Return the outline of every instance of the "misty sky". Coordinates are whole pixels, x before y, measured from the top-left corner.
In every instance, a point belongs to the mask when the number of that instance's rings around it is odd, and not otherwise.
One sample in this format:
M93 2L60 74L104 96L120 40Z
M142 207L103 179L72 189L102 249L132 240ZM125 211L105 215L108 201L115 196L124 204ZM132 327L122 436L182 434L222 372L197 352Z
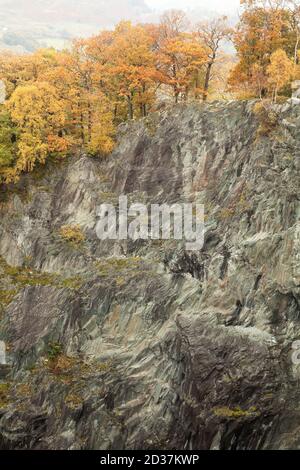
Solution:
M225 11L236 12L240 5L240 0L185 0L145 0L145 2L149 7L162 10L170 8L191 9L197 7L201 7L206 9L218 11L222 12Z

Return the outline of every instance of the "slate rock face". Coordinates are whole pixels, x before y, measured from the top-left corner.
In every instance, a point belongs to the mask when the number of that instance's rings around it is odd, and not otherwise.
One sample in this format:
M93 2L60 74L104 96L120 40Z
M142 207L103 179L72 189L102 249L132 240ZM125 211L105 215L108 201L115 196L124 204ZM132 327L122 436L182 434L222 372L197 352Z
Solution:
M0 376L0 449L271 449L300 448L300 368L292 359L294 341L300 339L300 287L299 164L300 112L299 108L277 109L278 125L265 134L250 102L200 105L178 106L137 122L120 126L118 145L112 156L103 162L82 155L23 178L1 205L0 246L0 304L1 312L0 337L7 345L6 358L11 370ZM197 202L205 205L205 243L200 251L186 252L185 243L172 240L101 241L96 238L97 207L102 203L116 204L120 194L127 194L130 202L158 203ZM61 226L80 226L85 238L80 244L61 237Z

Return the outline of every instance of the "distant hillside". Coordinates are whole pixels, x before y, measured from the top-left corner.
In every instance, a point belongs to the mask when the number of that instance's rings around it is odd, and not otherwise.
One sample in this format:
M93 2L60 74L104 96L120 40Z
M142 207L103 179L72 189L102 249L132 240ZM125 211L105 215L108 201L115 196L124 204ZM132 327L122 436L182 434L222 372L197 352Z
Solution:
M126 17L135 17L150 11L143 0L110 0L109 2L106 0L15 0L0 0L1 12L5 15L19 16L25 20L41 23L41 22L48 23L53 21L57 22L61 20L66 23L73 23L102 24L108 25L117 20Z
M151 11L143 0L95 0L50 0L0 0L0 48L7 48L22 51L32 51L38 47L50 45L57 47L64 47L73 36L86 36L94 33L100 29L112 26L122 19L143 20L151 19Z
M154 11L150 9L145 0L15 0L0 0L0 49L9 49L18 52L31 52L40 47L52 46L59 49L68 46L72 38L89 36L104 28L110 28L123 19L142 22L157 22L162 11ZM216 15L216 11L210 10L200 5L196 8L187 10L188 17L193 21L210 18ZM234 16L233 23L237 20ZM183 3L182 8L186 8Z

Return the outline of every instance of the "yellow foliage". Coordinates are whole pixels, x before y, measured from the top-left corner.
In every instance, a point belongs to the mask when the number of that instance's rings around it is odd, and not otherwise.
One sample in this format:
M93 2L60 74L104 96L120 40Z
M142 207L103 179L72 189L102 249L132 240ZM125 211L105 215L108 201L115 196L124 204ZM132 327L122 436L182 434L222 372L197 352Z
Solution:
M110 31L103 31L91 38L75 40L68 50L42 49L32 54L22 55L0 53L0 75L6 87L7 99L0 111L0 182L16 182L23 172L31 172L37 164L44 164L50 157L63 157L78 147L93 156L105 156L111 153L115 144L116 125L125 120L145 117L157 107L156 99L170 97L176 102L212 98L231 98L226 82L230 73L229 83L232 89L238 89L241 97L266 96L272 91L275 102L280 88L286 85L292 77L298 77L296 27L292 20L294 12L283 7L278 10L261 5L258 0L244 0L245 10L234 36L237 53L237 63L221 52L222 42L234 33L228 28L226 17L200 23L191 30L184 12L171 11L164 14L159 24L136 25L124 20Z
M0 409L6 407L9 403L10 399L9 397L10 393L11 385L10 383L0 383Z
M291 80L292 75L294 69L293 64L289 58L284 50L278 49L271 55L270 64L267 68L268 81L273 91L273 98L276 103L277 100L278 91Z
M235 419L252 416L252 415L257 413L256 407L252 407L248 410L243 410L239 407L234 408L224 407L226 406L218 408L214 408L213 413L217 416L227 418Z
M85 237L79 225L65 225L60 228L60 236L67 241L77 245L81 244L85 239Z
M257 132L258 136L266 136L270 134L274 130L278 124L278 116L272 107L270 100L263 100L257 103L256 103L253 109L255 115L257 116L259 123L258 131Z
M32 171L37 163L45 163L48 154L57 152L62 153L66 153L68 149L68 143L66 139L62 138L59 134L65 123L65 116L63 105L57 98L55 88L51 85L45 82L38 82L34 84L30 84L18 87L12 94L7 104L12 120L19 130L19 135L17 149L17 159L14 167L7 176L6 180L12 180L19 175L22 171L28 172Z

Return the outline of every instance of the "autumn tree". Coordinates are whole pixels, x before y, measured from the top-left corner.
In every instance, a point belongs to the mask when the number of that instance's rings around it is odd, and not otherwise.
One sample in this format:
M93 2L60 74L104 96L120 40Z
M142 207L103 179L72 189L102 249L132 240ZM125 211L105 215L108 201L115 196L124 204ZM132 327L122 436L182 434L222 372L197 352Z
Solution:
M73 48L69 51L65 51L59 54L57 58L57 65L48 76L48 80L56 89L60 102L64 104L65 114L66 118L65 123L65 133L72 142L74 144L80 145L88 151L94 154L105 154L110 152L113 146L113 135L114 133L112 112L108 100L103 91L103 74L96 65L94 60L89 54L87 50L87 40L74 41ZM96 129L99 134L96 145L95 135Z
M290 22L292 26L293 36L293 41L294 45L293 50L294 73L296 68L299 63L299 59L300 37L300 8L299 1L295 0L288 0L288 8L290 16Z
M228 25L226 16L222 16L212 20L199 23L196 27L196 35L202 46L203 44L207 51L207 60L205 64L205 72L202 97L204 101L207 99L210 81L211 81L213 68L218 58L218 54L219 54L222 43L225 39L229 39L232 32Z
M12 122L11 117L8 111L2 104L0 107L0 183L5 179L4 175L7 169L12 167L16 157L16 149L17 135L18 131Z
M157 29L155 48L156 67L159 74L158 79L162 85L170 89L175 102L176 103L181 99L187 100L190 90L195 84L199 70L204 64L206 60L206 54L205 47L197 40L192 32L185 32L188 25L188 21L184 12L177 10L171 10L163 15Z
M239 60L237 65L233 70L229 82L233 89L239 90L245 84L249 94L265 96L268 92L268 86L267 67L269 66L272 53L279 49L283 49L290 58L294 55L294 50L295 30L291 20L291 13L287 7L285 0L245 0L241 2L244 7L244 11L242 15L233 38Z
M282 49L279 49L271 55L270 64L267 68L268 81L271 87L274 102L276 103L279 89L288 83L292 75L293 69L293 65L291 61L286 54Z
M125 118L133 119L135 117L145 117L155 98L155 87L156 73L153 46L153 39L147 28L138 25L134 26L131 22L124 21L117 25L114 31L110 32L102 32L98 35L87 40L85 44L85 49L88 56L93 63L95 81L102 91L114 106L114 118L116 122Z
M39 80L43 80L42 75L46 75L52 66L54 66L56 59L56 51L53 49L41 49L32 54L24 55L19 55L11 53L2 53L0 56L0 75L6 86L7 97L11 96L11 95L18 86L22 86L29 83L33 83Z
M159 29L160 37L162 40L178 38L181 34L187 31L190 25L190 23L185 12L181 10L172 9L164 12L160 19Z
M68 149L68 143L61 133L64 125L65 117L63 109L56 95L55 89L50 85L43 82L39 83L26 85L18 87L14 92L10 98L7 105L11 116L12 121L18 129L19 136L18 140L17 157L15 167L8 174L7 179L15 180L22 171L32 171L37 162L45 163L48 153L66 153Z
M110 69L110 74L116 77L116 82L118 93L118 97L126 100L128 112L128 118L133 119L136 107L141 116L147 115L147 107L150 106L154 99L152 86L153 87L156 74L154 55L151 49L151 38L142 26L134 26L129 22L121 22L115 29L113 41L109 49L109 54L111 58Z

